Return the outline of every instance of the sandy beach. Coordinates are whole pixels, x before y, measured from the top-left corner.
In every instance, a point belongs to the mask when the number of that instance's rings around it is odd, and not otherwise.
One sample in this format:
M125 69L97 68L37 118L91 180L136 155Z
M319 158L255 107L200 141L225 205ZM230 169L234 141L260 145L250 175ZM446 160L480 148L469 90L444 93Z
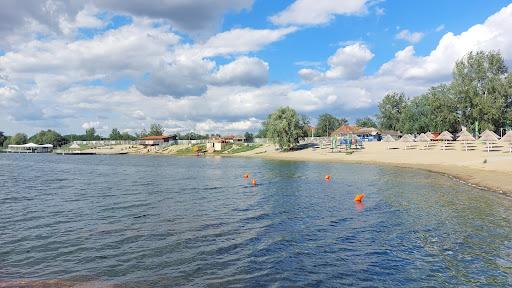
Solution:
M431 143L428 148L422 143L414 143L405 150L404 143L393 143L388 147L387 143L377 142L365 143L364 149L348 154L343 150L333 152L329 149L309 148L302 150L290 152L277 152L272 145L266 145L251 151L238 154L238 156L297 161L315 161L361 163L388 165L403 167L416 168L447 174L470 184L512 196L512 156L507 147L500 146L494 147L489 153L486 146L481 144L471 146L469 151L465 151L465 146L461 143L451 143L444 151L442 143Z

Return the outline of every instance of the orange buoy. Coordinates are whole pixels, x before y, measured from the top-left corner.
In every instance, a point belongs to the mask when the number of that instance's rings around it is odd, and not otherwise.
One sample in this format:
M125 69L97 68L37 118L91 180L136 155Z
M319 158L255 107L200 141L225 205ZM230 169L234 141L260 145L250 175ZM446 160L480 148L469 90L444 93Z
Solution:
M244 173L243 178L248 179L249 178L249 174L245 174Z
M365 196L365 195L363 192L362 194L358 194L354 199L355 202L362 202L362 201Z
M331 181L331 176L330 175L326 175L325 178L325 180L329 181L330 179Z
M252 179L251 183L253 184L251 185L256 185L257 184L256 179Z

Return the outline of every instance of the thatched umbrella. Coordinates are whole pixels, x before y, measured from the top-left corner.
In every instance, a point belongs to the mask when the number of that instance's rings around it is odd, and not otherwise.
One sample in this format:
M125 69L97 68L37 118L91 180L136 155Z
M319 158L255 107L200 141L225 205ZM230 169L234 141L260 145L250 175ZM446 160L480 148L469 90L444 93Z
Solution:
M475 139L470 133L465 130L460 133L458 138L455 140L460 141L464 141L465 149L466 152L467 150L467 141L475 141Z
M499 137L493 132L488 130L485 130L480 136L479 141L485 141L487 145L487 149L489 153L490 152L491 142L497 142Z
M414 138L413 136L409 134L406 134L400 138L399 141L400 142L404 142L405 144L405 150L407 150L407 143L414 142Z
M504 143L508 143L509 145L509 153L512 153L512 131L508 131L501 139L500 142Z
M453 141L453 136L450 132L446 131L444 131L435 139L439 140L443 140L443 150L447 149L446 148L446 141Z
M434 135L430 132L426 132L425 135L427 137L431 140L434 140L435 139Z
M418 142L425 142L427 143L427 147L429 146L429 142L432 140L425 134L424 133L420 134L420 135L416 137L415 141Z
M396 141L392 136L388 135L387 135L382 139L382 143L383 142L389 143L387 144L387 148L389 151L389 144L390 142L394 142Z

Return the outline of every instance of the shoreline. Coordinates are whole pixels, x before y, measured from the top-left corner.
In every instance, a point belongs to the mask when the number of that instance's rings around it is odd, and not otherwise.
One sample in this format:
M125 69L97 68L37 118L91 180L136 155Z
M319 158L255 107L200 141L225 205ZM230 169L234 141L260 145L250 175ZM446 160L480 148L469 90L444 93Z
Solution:
M331 153L323 151L312 151L309 149L302 150L289 152L277 152L273 151L265 153L259 154L253 152L230 155L230 157L247 157L274 160L337 163L364 164L405 168L422 170L440 174L453 178L460 182L478 189L487 190L507 197L512 199L512 155L486 155L476 154L479 152L465 152L474 154L463 155L470 159L458 164L451 163L449 158L453 158L464 152L455 151L422 151L417 150L409 151L399 150L390 152L390 154L402 154L407 159L389 159L389 157L374 157L375 150L365 155L365 151L353 153L356 155L346 155L343 153ZM435 153L440 154L445 153L456 153L458 155L441 155L450 157L442 157L438 160ZM477 165L488 159L490 163L488 168L484 164ZM423 159L414 157L424 152ZM430 156L433 158L428 161L423 161ZM430 152L434 155L427 155Z
M446 150L434 142L426 149L420 145L408 146L407 150L398 148L396 143L394 149L389 149L388 145L380 142L369 142L365 144L365 149L348 154L343 151L334 153L329 149L316 149L308 148L301 150L286 152L275 151L274 146L269 143L249 151L233 154L225 154L205 155L200 157L234 157L292 161L340 163L363 164L419 169L448 176L475 188L487 190L512 198L512 153L508 153L508 147L502 147L494 152L485 152L485 147L476 147L471 151L465 152L463 147L456 142ZM177 156L196 157L195 155L181 154L175 153L181 147L176 147L164 152L149 151L147 152L142 149L128 149L118 151L126 152L130 155L165 156ZM95 151L100 155L107 151ZM116 149L108 151L113 153Z

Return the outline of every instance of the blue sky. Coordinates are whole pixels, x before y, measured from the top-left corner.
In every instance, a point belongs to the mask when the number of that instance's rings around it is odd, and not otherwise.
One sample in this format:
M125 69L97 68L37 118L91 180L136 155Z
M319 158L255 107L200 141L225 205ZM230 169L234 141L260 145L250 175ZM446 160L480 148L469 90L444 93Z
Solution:
M37 0L19 1L5 0L0 10L0 131L34 133L41 129L54 129L67 133L81 133L85 128L94 127L105 136L114 128L133 133L155 122L162 123L169 133L188 131L203 133L239 133L258 130L266 115L280 106L290 106L307 115L315 122L318 115L327 112L354 121L359 117L376 115L379 100L388 92L400 91L411 97L424 93L430 86L450 81L453 64L471 50L500 50L507 63L512 63L512 6L509 1L397 1L357 0L292 0L286 1L234 0L224 1L204 0L149 2L139 0L85 1L54 1L45 6Z

